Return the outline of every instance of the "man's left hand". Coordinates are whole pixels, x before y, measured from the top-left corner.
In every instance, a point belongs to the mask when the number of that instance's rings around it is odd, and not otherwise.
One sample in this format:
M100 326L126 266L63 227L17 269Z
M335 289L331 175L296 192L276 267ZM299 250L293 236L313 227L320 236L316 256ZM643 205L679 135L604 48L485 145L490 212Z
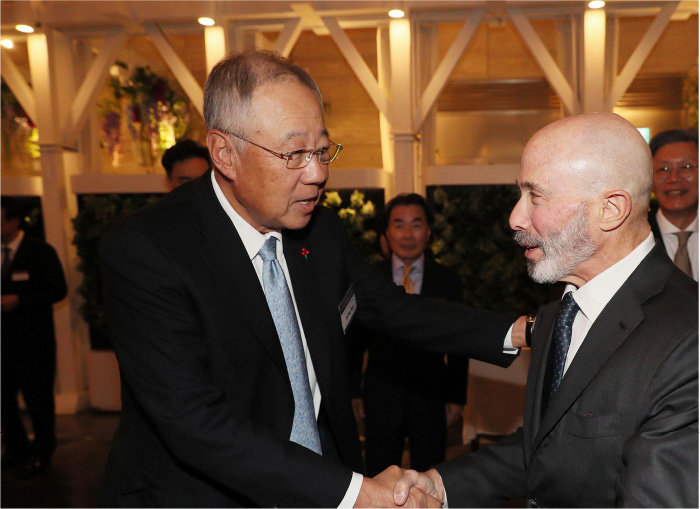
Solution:
M446 426L450 426L457 422L463 411L463 406L459 404L453 403L445 403L446 422Z

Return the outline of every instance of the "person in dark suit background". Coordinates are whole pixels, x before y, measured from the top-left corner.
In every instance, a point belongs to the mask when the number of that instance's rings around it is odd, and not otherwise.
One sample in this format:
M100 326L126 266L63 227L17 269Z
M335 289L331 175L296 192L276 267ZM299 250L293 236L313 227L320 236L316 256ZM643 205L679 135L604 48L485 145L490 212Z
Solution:
M633 125L613 113L598 113L564 118L538 131L525 147L517 181L522 194L509 219L517 241L525 250L529 273L538 282L566 281L565 297L540 309L534 328L523 427L499 444L445 463L422 475L409 470L394 488L399 504L413 484L454 506L495 507L508 498L528 497L527 507L698 507L698 284L672 264L661 245L655 242L647 220L653 163L648 146Z
M401 463L405 440L409 442L411 468L425 471L445 459L447 427L458 420L466 400L468 358L460 355L419 351L396 343L387 337L373 337L372 331L353 331L359 338L369 338L366 370L362 376L363 348L354 357L354 392L353 407L357 421L365 416L365 459L369 476L374 476L392 465ZM416 193L398 195L388 202L385 209L384 235L387 239L391 255L381 269L389 280L405 288L406 292L441 298L455 302L462 301L462 290L458 276L452 271L437 263L426 249L430 239L433 216L424 198Z
M166 150L161 158L161 162L166 172L167 181L169 189L171 190L183 184L198 178L210 169L211 165L208 149L194 141L188 139L179 141L174 145Z
M2 413L3 469L21 464L23 476L33 477L48 466L56 443L53 387L56 367L56 352L52 305L67 296L67 287L63 271L55 250L47 243L27 236L21 228L24 215L22 204L12 198L3 198L1 206L2 274L2 326L1 330L2 356ZM32 423L34 439L30 444L21 419L17 397L21 391Z
M677 266L695 280L698 279L698 130L676 130L661 131L649 141L654 165L653 189L658 205L658 210L650 210L649 221L656 239L664 245L667 253Z
M173 192L125 221L102 239L100 250L109 330L122 375L123 412L107 463L101 505L223 507L234 506L365 506L390 502L395 468L373 479L363 477L359 442L350 400L346 330L351 320L425 349L453 350L505 366L513 359L504 349L511 318L407 294L355 258L336 214L317 205L328 177L328 166L342 148L330 140L324 122L320 91L306 71L272 52L253 52L225 58L212 69L204 89L204 113L213 171ZM524 318L513 326L514 345L523 344ZM428 496L413 500L414 504L431 505Z

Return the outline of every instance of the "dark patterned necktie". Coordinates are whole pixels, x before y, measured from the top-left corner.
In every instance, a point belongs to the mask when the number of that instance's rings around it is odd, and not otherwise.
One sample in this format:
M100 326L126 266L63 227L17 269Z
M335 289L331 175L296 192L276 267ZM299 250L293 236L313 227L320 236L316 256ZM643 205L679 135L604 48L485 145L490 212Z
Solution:
M259 252L263 262L263 283L265 295L282 348L294 398L295 408L290 441L297 443L317 453L322 454L319 431L317 424L301 335L292 299L285 277L276 255L276 237L269 237Z
M572 326L579 309L572 296L572 292L568 292L562 299L556 317L552 341L549 353L543 388L542 413L545 411L553 395L556 391L562 379L568 351L570 345L572 333Z

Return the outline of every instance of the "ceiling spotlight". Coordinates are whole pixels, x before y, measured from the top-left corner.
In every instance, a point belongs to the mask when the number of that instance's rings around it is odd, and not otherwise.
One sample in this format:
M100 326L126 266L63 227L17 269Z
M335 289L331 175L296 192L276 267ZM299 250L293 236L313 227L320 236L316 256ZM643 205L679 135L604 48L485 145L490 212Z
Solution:
M390 17L398 19L398 18L402 18L405 16L405 12L403 10L399 9L393 9L388 12L388 14Z
M215 20L209 17L199 17L198 19L198 23L204 26L214 26L215 24Z
M34 28L28 25L20 24L19 24L15 26L16 30L23 33L32 33L34 32Z
M588 3L588 7L592 9L599 9L605 6L605 1L603 0L592 0Z
M9 49L13 49L14 45L12 40L8 39L3 39L0 41L0 45L5 48Z

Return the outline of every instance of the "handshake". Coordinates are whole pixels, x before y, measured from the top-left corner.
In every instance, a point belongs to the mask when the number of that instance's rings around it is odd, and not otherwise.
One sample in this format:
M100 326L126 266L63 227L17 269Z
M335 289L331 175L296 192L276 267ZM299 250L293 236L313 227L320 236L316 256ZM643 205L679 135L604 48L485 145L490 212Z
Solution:
M364 477L361 490L354 507L410 507L441 508L445 502L445 492L441 477L435 468L422 473L412 470L403 470L397 466L391 466L373 478Z

